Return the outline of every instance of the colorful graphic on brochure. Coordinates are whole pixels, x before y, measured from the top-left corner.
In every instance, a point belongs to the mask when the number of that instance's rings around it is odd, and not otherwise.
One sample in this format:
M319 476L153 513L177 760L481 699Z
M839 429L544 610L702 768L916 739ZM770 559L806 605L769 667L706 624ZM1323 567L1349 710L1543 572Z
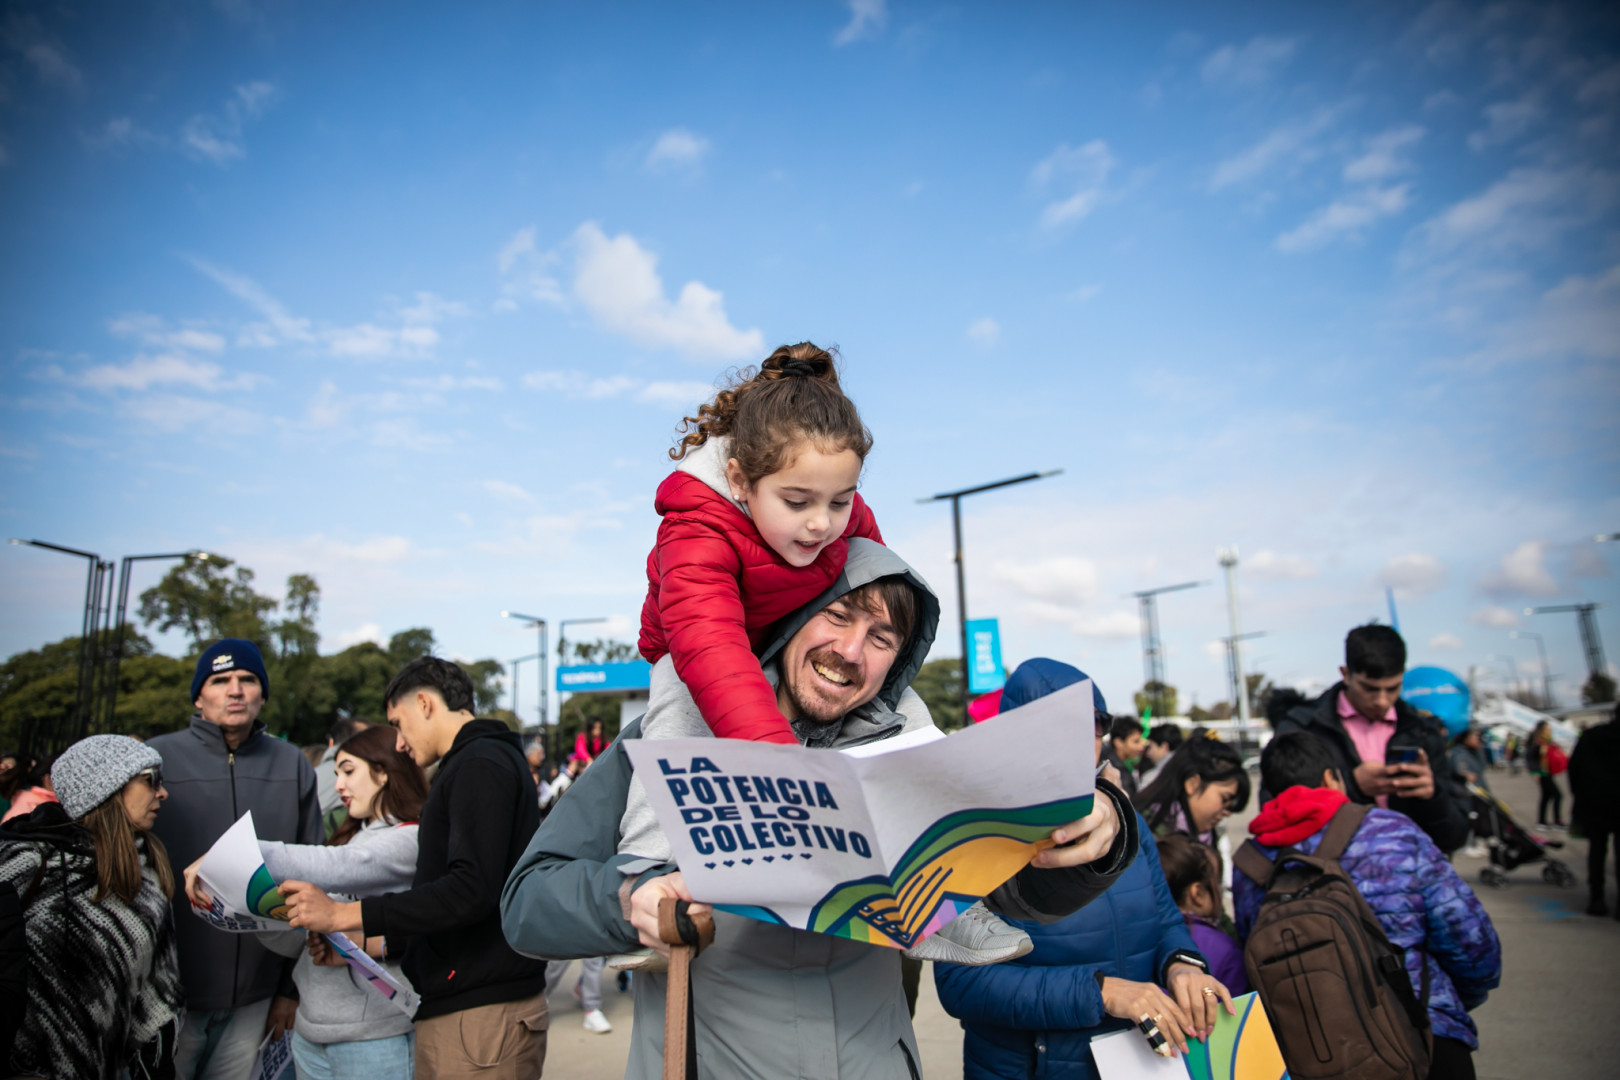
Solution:
M947 737L931 727L839 753L768 744L715 739L629 740L625 745L693 897L736 914L879 945L907 949L931 935L1021 869L1050 843L1052 830L1088 815L1095 790L1091 684L1086 681Z
M204 857L198 868L198 876L213 901L207 910L192 904L193 913L216 928L232 932L290 931L286 905L263 861L252 817L249 810L219 838Z
M375 991L408 1016L413 1018L420 1004L420 997L408 985L401 982L344 933L336 932L323 935L332 946L367 983Z
M1256 994L1252 993L1233 998L1234 1016L1221 1007L1215 1027L1206 1041L1188 1039L1188 1053L1163 1058L1153 1053L1140 1033L1134 1028L1093 1038L1089 1046L1101 1080L1289 1080L1289 1075L1269 1019Z

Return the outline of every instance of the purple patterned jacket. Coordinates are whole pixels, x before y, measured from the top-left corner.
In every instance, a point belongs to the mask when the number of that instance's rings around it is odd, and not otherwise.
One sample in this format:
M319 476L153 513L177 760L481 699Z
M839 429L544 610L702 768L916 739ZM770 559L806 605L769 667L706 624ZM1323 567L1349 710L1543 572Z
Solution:
M1496 932L1482 904L1425 832L1402 813L1372 808L1339 862L1366 900L1393 944L1406 950L1406 966L1416 994L1421 991L1421 964L1428 963L1431 983L1428 1009L1435 1036L1456 1039L1477 1050L1477 1030L1467 1011L1483 1003L1489 991L1500 985L1501 949ZM1263 898L1263 888L1240 872L1233 874L1235 921L1241 938L1247 939ZM1294 846L1303 853L1315 852L1325 829ZM1267 858L1275 856L1276 848L1260 845Z

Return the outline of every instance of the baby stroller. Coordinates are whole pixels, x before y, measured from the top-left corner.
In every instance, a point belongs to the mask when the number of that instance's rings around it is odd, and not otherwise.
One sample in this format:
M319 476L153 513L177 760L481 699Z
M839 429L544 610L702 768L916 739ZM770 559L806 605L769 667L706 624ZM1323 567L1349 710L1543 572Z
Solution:
M1539 839L1520 826L1504 803L1477 785L1471 783L1466 785L1470 797L1468 813L1474 834L1484 840L1488 846L1490 864L1481 870L1481 883L1498 888L1508 885L1508 872L1526 863L1543 862L1542 877L1545 882L1564 888L1573 888L1577 881L1575 874L1560 860L1547 854L1548 849L1560 849L1563 845L1558 841Z

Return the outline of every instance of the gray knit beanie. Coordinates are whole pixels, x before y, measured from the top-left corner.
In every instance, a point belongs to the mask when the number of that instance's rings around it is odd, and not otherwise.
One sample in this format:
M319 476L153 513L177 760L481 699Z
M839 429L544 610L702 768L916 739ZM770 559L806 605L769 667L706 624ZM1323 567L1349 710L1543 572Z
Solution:
M82 818L120 790L136 774L154 766L161 768L163 760L160 754L149 746L127 735L92 735L72 745L56 759L51 772L52 786L65 812L73 819Z

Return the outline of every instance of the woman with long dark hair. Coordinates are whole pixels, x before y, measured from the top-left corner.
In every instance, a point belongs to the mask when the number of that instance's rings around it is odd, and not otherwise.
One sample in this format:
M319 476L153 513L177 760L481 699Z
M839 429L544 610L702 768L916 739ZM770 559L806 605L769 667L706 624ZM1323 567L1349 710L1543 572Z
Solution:
M1226 816L1244 809L1249 798L1250 781L1239 754L1230 746L1205 736L1188 739L1168 761L1154 781L1135 796L1133 802L1157 837L1176 832L1185 833L1206 844L1216 846L1218 825Z
M422 770L407 756L397 751L395 730L381 725L367 727L341 744L335 757L336 791L348 810L348 819L324 846L260 841L267 870L275 881L307 881L345 901L411 888L417 859L417 819L428 789ZM294 1061L300 1080L410 1080L413 1073L414 1020L370 987L319 935L305 935L281 930L258 935L266 946L286 956L299 955L292 976L301 996L293 1033ZM196 864L186 870L187 892L200 902L206 902L195 879ZM382 958L382 939L352 938L375 957ZM396 964L383 964L400 983L409 985Z
M0 880L12 886L20 899L27 943L27 1003L23 1020L0 1074L60 1080L112 1080L127 1071L132 1080L172 1076L176 1029L183 1005L170 904L174 883L164 846L150 831L165 798L161 755L132 738L99 734L72 745L51 766L55 797L0 827Z

